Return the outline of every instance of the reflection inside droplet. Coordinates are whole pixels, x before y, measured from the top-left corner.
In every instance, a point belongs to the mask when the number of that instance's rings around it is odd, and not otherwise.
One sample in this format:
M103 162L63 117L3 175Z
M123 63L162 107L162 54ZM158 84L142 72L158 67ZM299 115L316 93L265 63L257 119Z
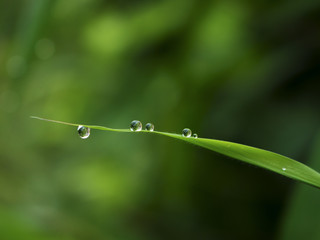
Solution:
M141 131L142 129L142 124L141 122L137 120L133 120L130 125L130 130L133 131Z
M77 129L79 135L81 139L87 139L90 135L90 128L80 125L79 125Z
M149 131L154 131L154 125L151 123L147 123L145 127L146 130Z
M186 128L184 130L183 128L182 135L182 136L186 137L190 137L192 133L192 131L190 129Z

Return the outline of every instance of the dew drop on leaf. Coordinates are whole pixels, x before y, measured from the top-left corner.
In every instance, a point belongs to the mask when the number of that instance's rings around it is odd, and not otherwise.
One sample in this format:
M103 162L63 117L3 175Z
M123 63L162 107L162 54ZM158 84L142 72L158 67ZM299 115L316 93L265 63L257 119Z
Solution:
M149 131L154 131L154 125L151 123L147 123L145 127L146 130Z
M283 167L282 170L285 171L286 171L286 168Z
M142 129L142 124L141 122L137 120L133 120L130 125L130 130L133 131L141 131Z
M87 139L90 135L90 128L80 125L79 125L77 129L77 131L81 139Z
M190 137L192 133L192 131L188 128L186 128L182 130L182 136L186 137Z
M192 138L198 138L198 136L195 132L192 136L194 137Z

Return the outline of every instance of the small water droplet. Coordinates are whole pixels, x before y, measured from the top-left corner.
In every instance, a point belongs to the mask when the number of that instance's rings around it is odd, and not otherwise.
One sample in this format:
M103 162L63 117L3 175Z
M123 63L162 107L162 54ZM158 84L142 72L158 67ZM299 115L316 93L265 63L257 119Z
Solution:
M198 138L198 136L195 132L192 136L195 138Z
M183 128L182 135L182 136L186 137L190 137L192 133L192 131L190 129L186 128L184 130Z
M80 125L79 125L77 129L77 131L81 139L87 139L90 135L90 128Z
M146 130L149 131L154 131L154 125L151 123L147 123L145 127Z
M130 130L133 131L141 131L142 129L142 124L141 122L137 120L133 120L130 125Z
M282 168L283 172L284 171L288 170L286 168Z

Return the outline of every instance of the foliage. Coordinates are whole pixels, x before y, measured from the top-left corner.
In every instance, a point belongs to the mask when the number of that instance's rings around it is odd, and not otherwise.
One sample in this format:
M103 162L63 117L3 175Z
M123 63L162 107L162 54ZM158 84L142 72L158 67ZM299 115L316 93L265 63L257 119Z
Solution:
M229 159L219 154L166 138L129 134L125 136L112 132L94 131L94 136L85 141L77 137L74 130L66 126L46 125L30 119L30 115L90 123L118 128L129 125L129 120L138 119L143 122L154 121L155 127L172 132L181 132L181 126L196 130L200 137L241 143L281 154L311 166L311 146L319 129L320 115L319 108L320 2L315 0L271 1L123 0L103 1L99 0L17 0L0 2L0 122L1 126L0 149L0 239L82 240L91 239L147 240L152 239L274 239L286 220L284 213L295 219L299 216L285 212L295 196L292 191L301 184L277 174ZM306 193L304 204L295 207L302 211L304 205L313 200ZM295 231L302 230L303 225L296 224ZM316 213L311 221L319 222ZM311 191L320 192L308 186L303 186Z
M192 134L190 129L184 129L181 134L176 134L165 132L144 130L140 129L135 131L135 128L130 129L117 129L101 126L70 123L47 119L31 116L31 118L62 124L74 126L78 127L79 125L78 131L81 138L86 139L90 134L90 129L96 129L105 131L124 132L137 132L158 134L181 140L223 154L254 165L262 167L280 174L309 184L316 187L320 188L320 174L307 166L287 157L268 151L244 145L230 142L211 139L200 138L191 136ZM134 123L138 122L141 129L142 125L140 121L134 120ZM87 130L79 132L80 127ZM185 130L189 133L186 137Z

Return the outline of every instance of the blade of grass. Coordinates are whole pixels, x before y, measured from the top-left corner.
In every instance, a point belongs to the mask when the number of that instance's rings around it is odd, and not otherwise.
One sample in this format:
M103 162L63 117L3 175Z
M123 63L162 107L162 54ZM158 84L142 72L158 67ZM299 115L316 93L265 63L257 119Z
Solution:
M320 239L320 231L319 227L320 217L320 208L318 207L320 200L320 192L315 189L308 186L302 185L298 185L294 190L287 206L283 220L282 227L279 231L279 239L284 240L298 240L303 239L307 237L308 240L316 240ZM320 159L320 129L317 134L313 145L311 151L309 162L311 166L319 168L320 166L319 157Z
M308 184L320 188L320 174L311 168L299 162L287 157L265 150L240 144L236 143L212 139L202 138L188 138L178 134L170 133L166 132L141 130L140 132L144 133L157 134L166 136L184 141L216 152L242 161L253 165L261 167L285 176ZM101 126L81 124L70 123L47 119L32 116L31 118L62 124L74 126L78 126L80 125L94 129L106 131L136 133L138 132L133 132L128 129L115 129Z

